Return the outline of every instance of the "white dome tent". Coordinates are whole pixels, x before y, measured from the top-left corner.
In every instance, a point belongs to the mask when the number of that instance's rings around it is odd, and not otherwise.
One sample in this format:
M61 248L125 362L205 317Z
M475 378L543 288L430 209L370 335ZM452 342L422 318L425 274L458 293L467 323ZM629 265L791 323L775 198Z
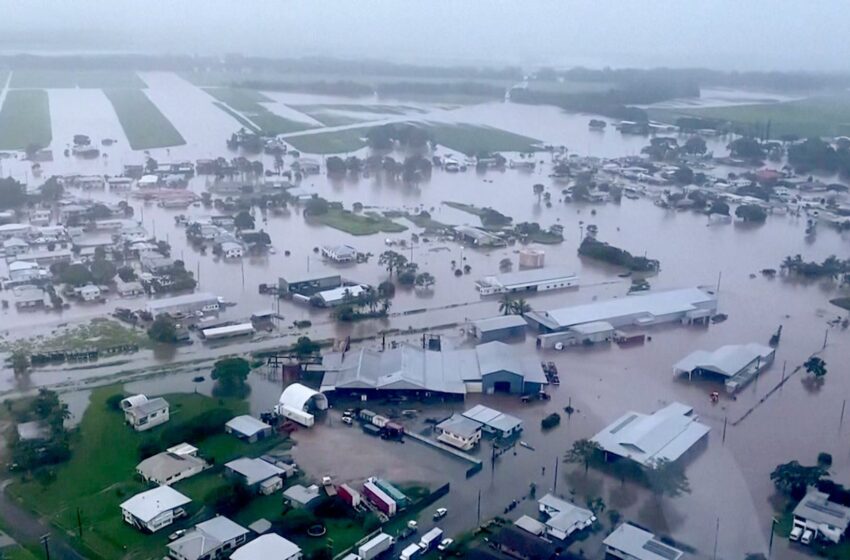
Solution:
M276 413L307 427L312 426L315 421L314 412L326 410L328 406L327 396L300 383L293 383L283 391L275 408Z

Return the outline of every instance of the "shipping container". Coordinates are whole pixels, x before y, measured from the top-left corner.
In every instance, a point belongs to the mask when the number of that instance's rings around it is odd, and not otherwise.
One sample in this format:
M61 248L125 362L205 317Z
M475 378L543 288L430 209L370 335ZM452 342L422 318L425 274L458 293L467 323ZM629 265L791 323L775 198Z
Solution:
M420 541L419 546L424 552L426 552L436 547L441 542L443 535L443 530L437 527L435 527L422 536Z
M399 557L399 560L413 560L417 558L422 554L422 550L418 544L411 544L402 551Z
M362 499L360 493L346 484L340 484L337 489L337 494L349 505L354 508L358 507L360 504Z
M404 436L404 427L401 425L394 422L389 422L383 427L386 437L391 438L398 438Z
M371 560L388 550L393 546L393 540L391 536L385 533L381 533L376 536L365 543L358 548L358 554L362 560Z
M374 415L371 420L372 424L380 428L383 428L390 422L388 418L380 415Z
M381 429L374 425L370 424L363 424L362 429L366 434L376 436L381 436Z
M396 514L397 508L396 502L373 482L371 481L365 481L363 488L363 493L378 510L390 517Z
M396 502L399 507L405 507L410 503L410 499L407 496L391 483L381 478L373 478L372 481L379 488L392 499Z
M359 413L359 418L364 421L367 422L371 422L373 417L376 416L376 413L370 410L366 409L362 409Z

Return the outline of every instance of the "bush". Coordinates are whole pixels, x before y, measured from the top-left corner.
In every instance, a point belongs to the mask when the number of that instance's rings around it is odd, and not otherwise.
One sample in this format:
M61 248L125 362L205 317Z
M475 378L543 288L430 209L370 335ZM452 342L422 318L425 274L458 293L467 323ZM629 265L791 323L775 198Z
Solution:
M559 414L555 412L553 412L541 420L541 425L542 429L546 430L551 429L559 425L561 418Z
M107 408L114 411L121 411L120 403L124 398L124 394L114 394L107 398L106 403Z
M293 534L302 534L310 527L319 522L315 515L304 509L292 509L281 518L280 525L283 532Z

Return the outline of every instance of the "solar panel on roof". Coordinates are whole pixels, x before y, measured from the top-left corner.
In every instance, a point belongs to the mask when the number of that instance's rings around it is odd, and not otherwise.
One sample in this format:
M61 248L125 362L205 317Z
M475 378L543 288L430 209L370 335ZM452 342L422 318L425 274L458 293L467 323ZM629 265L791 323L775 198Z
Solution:
M642 547L644 549L669 560L675 560L680 555L679 551L663 544L653 539L649 539Z

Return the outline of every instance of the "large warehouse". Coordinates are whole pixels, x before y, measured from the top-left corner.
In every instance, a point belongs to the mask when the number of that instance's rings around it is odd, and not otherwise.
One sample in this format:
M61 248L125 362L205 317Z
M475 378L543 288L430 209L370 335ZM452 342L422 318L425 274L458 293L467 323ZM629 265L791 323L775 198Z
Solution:
M694 374L711 376L723 378L728 392L734 392L745 385L773 363L776 349L757 343L750 343L742 345L729 345L723 346L714 351L696 350L675 364L673 369L675 376L687 374L690 380Z
M537 360L523 358L518 351L503 343L496 341L468 349L434 351L407 344L383 351L368 349L330 353L323 356L324 377L321 386L321 392L344 391L366 393L370 391L412 391L462 396L469 392L528 394L539 392L546 383L545 376Z
M488 295L546 291L573 287L578 285L578 278L574 272L563 268L554 267L523 270L486 277L477 281L476 286L482 296Z
M577 325L599 322L605 322L616 328L628 326L646 326L661 323L679 321L689 323L706 321L717 311L717 296L698 288L683 289L638 295L631 295L611 300L555 309L548 311L534 311L524 314L526 318L542 332L557 332L566 330Z

